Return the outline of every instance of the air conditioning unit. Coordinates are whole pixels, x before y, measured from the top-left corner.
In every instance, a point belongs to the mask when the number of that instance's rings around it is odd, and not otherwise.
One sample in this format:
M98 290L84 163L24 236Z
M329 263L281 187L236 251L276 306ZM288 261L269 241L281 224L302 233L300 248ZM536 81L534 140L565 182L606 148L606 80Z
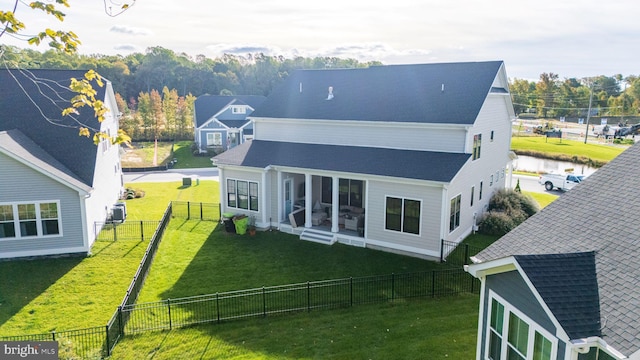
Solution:
M123 222L126 220L127 214L126 207L126 203L116 203L112 209L112 215L111 217L113 222Z

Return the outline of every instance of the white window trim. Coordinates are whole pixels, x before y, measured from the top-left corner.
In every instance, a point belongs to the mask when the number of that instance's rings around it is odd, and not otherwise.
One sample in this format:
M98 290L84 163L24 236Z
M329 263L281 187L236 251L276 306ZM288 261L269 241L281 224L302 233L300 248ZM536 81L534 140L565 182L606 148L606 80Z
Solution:
M253 212L254 213L258 213L260 208L261 199L260 198L260 182L251 180L244 179L230 178L225 178L225 206L228 208L240 210ZM238 188L237 181L247 182L247 209L238 207L239 201L238 192ZM228 187L226 181L230 181L228 180L234 181L235 185L236 206L230 206L228 200ZM258 200L258 210L251 210L251 199L250 184L254 182L257 186L258 195L257 193L255 196Z
M463 194L459 193L458 194L452 197L449 202L449 233L456 231L459 227L460 229L462 210L462 195ZM458 224L452 230L451 227L451 201L457 198L460 197L460 201L458 205L458 214L459 212L458 220Z
M206 142L207 146L221 146L222 144L222 133L220 132L207 132L206 135ZM211 137L211 142L210 139L210 135Z
M60 202L59 200L41 200L37 201L7 202L0 203L0 205L8 205L12 206L13 213L14 217L13 221L15 233L15 237L6 237L0 238L0 241L10 241L22 239L31 239L48 238L63 237L63 232ZM32 204L36 205L35 211L36 215L35 222L36 220L37 235L31 236L22 236L20 230L20 222L18 210L18 205L24 205L27 204ZM40 207L42 203L55 203L57 208L58 234L43 235L42 222Z
M490 321L492 314L492 308L491 304L494 299L504 306L503 325L503 334L501 334L502 340L501 355L500 359L506 359L509 325L509 312L513 313L526 323L528 324L529 328L527 348L527 355L526 360L531 360L533 356L535 332L539 333L552 343L551 355L551 359L557 359L558 339L527 316L500 296L490 289L486 307L485 328L484 326L485 336L485 342L484 353L481 359L489 360L489 356L490 326Z
M385 195L384 212L384 216L383 227L384 231L396 234L400 233L404 235L410 236L421 237L422 223L422 219L424 211L423 206L424 201L422 199L412 198L402 196L392 195ZM406 200L416 201L420 203L420 212L418 230L418 234L403 231L402 229L404 224L404 201ZM401 211L402 209L401 220L401 229L400 231L388 229L386 227L386 218L387 198L396 198L402 200L402 205Z
M247 107L245 106L237 105L233 105L232 107L231 105L231 110L232 114L246 114Z

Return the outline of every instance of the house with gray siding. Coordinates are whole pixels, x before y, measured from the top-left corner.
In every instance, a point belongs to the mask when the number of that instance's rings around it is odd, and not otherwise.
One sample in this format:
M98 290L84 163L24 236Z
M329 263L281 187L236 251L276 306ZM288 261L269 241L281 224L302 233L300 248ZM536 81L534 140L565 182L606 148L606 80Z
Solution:
M223 211L254 217L258 229L274 229L300 235L301 239L327 244L341 243L428 258L440 258L442 240L459 242L473 231L493 192L504 187L509 177L511 122L515 116L508 89L508 80L503 61L381 66L360 69L299 70L293 73L249 117L253 125L253 139L215 157L220 173L220 189Z
M265 99L265 97L256 95L218 96L205 94L198 97L194 104L194 126L195 142L200 153L211 151L218 153L225 151L253 138L253 125L247 118Z
M640 270L637 265L640 254L640 190L637 180L640 175L640 145L634 145L570 191L472 258L473 263L465 268L469 273L481 280L481 290L476 359L597 360L640 359Z
M110 214L115 203L119 200L123 186L118 145L113 145L109 139L104 139L96 145L91 137L79 136L78 126L101 131L114 137L118 134L117 108L111 83L105 80L104 87L93 86L97 91L96 99L102 100L108 109L104 121L99 122L91 109L78 109L78 114L62 117L62 110L70 105L69 100L75 95L68 89L71 78L82 79L85 71L47 70L6 70L0 70L0 169L0 229L0 259L65 254L88 254L101 226L95 222L104 222Z

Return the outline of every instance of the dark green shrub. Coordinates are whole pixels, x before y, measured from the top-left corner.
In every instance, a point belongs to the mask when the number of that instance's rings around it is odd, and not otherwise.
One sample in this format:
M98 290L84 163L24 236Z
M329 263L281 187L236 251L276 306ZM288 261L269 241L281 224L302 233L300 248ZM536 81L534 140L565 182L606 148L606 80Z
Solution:
M494 235L501 236L507 233L517 226L513 220L510 216L503 212L494 211L490 211L484 215L479 225L478 231L483 234L490 235Z

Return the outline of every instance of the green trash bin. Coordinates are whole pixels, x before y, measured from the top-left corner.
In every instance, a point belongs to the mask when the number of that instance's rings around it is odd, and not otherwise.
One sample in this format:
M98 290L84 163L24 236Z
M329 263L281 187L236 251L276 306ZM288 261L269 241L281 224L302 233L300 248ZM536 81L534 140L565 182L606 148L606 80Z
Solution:
M234 221L236 233L240 235L244 235L246 232L249 218L245 215L241 215L233 218L233 223Z

